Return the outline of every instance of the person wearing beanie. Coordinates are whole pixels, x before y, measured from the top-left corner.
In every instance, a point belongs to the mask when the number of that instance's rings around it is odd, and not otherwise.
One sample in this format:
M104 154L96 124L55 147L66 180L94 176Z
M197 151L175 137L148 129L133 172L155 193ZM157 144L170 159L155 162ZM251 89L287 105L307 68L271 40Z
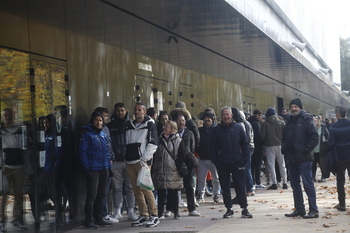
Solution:
M266 144L266 150L267 168L271 175L272 185L267 189L272 190L277 190L277 181L276 177L275 162L277 161L281 177L283 184L283 190L288 188L285 162L283 154L281 152L281 148L283 131L285 127L284 121L280 120L276 114L275 108L268 108L266 115L266 121L262 125L260 132L260 136L262 141Z
M214 123L214 114L210 112L205 112L202 117L203 123L203 127L199 127L199 131L201 139L198 146L196 147L196 151L199 156L198 179L198 186L197 191L198 189L197 202L199 203L204 201L205 188L206 178L208 170L211 172L213 180L213 191L214 195L213 199L215 203L219 203L220 186L218 174L215 165L211 162L210 145L210 138L212 131L216 126Z
M102 114L96 111L91 114L89 124L83 127L80 139L79 148L79 152L80 160L86 175L87 183L87 195L85 205L85 218L84 227L87 228L97 229L96 225L103 226L110 226L113 224L105 221L104 221L102 213L103 204L103 200L106 194L107 181L108 179L110 166L110 156L108 150L108 144L106 134L102 131L104 118Z
M312 167L314 158L313 153L313 149L317 146L319 138L315 124L314 124L312 115L302 110L302 105L301 100L297 98L292 100L289 105L291 114L290 118L286 125L285 130L283 133L282 142L282 152L284 155L287 162L287 166L289 169L289 175L291 186L293 190L294 205L295 211L289 214L285 214L286 217L294 217L301 216L306 219L311 218L318 218L319 216L318 208L316 202L316 194L312 176ZM308 198L309 213L306 215L302 190L300 180L302 180L305 192Z

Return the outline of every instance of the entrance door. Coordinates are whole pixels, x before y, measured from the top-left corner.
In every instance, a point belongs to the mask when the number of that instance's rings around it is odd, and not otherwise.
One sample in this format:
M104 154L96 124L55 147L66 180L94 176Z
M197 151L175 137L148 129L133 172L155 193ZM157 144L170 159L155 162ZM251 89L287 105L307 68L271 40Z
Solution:
M65 92L66 88L65 76L66 72L66 66L64 62L32 55L22 52L8 49L0 48L0 98L1 120L1 138L0 143L1 153L2 181L7 180L9 189L2 192L2 201L6 205L0 205L0 222L5 222L7 229L34 231L34 227L44 231L50 229L55 231L57 223L64 224L65 220L62 200L64 200L64 181L65 173L62 167L68 154L66 122L67 117L66 98Z

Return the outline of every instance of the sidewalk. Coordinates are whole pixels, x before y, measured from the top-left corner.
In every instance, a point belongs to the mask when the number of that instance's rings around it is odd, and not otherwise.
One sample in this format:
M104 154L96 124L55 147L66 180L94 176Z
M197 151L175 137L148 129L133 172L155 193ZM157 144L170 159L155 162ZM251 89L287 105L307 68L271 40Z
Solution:
M293 212L293 201L292 190L290 187L286 190L280 188L277 190L256 190L256 195L248 197L248 208L254 219L242 219L239 206L234 204L235 214L233 218L227 219L223 219L223 214L227 211L223 204L224 203L214 204L211 197L206 198L206 203L201 204L196 210L201 213L201 217L192 217L188 216L187 208L180 208L180 214L182 218L179 220L173 220L172 217L160 220L160 224L154 228L148 228L144 226L136 227L132 227L130 221L123 220L112 227L106 228L99 228L96 230L88 230L81 227L68 231L70 233L80 233L88 231L95 232L126 232L130 233L149 232L206 232L211 233L230 232L237 231L246 233L249 232L289 233L336 232L350 232L350 207L347 211L341 212L334 208L337 203L336 181L334 175L324 183L315 183L317 198L317 202L320 213L320 218L316 219L288 218L283 214ZM348 187L346 191L348 197L350 194L350 188ZM308 210L306 195L304 195L306 202L306 210ZM232 188L233 198L235 195Z

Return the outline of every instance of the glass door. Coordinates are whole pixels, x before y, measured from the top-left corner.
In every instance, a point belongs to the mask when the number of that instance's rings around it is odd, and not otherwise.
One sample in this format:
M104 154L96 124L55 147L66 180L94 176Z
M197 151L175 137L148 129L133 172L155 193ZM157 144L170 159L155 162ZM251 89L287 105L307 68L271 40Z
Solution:
M7 185L2 185L0 212L0 228L23 230L30 230L39 229L44 231L49 229L54 230L67 223L69 219L68 206L69 189L66 177L68 164L67 121L68 114L66 105L67 101L66 92L66 82L65 78L66 68L65 62L32 55L26 53L8 49L0 48L0 97L1 119L1 160L2 184L8 184L8 190L3 188Z

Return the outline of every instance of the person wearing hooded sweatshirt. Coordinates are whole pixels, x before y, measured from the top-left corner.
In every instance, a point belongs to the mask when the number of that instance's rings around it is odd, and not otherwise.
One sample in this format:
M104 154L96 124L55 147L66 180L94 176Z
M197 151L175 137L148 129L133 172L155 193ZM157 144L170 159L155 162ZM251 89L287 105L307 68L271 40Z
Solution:
M248 153L249 157L248 156L249 159L246 164L245 170L246 174L246 195L249 196L253 196L255 195L253 183L253 180L251 172L251 160L254 150L254 134L253 129L250 123L246 120L245 115L242 111L238 110L238 108L233 107L232 110L233 117L234 121L242 126L246 134L247 139L248 141L249 149ZM238 204L236 199L234 197L233 202L236 204Z
M89 124L83 127L83 130L81 134L79 146L79 154L82 165L86 175L87 183L87 195L85 205L85 220L84 227L97 229L96 225L105 226L111 226L112 224L103 220L102 212L103 200L106 194L106 187L109 174L110 164L110 157L108 151L108 142L106 135L102 130L103 124L103 115L98 112L92 112Z
M126 108L124 103L116 103L114 107L114 112L111 118L111 122L108 123L107 126L110 132L111 139L114 156L114 162L112 165L113 176L111 182L111 189L113 192L113 197L114 211L110 218L121 220L122 219L123 191L123 185L125 191L126 199L128 207L128 219L133 221L138 220L134 212L135 199L134 194L132 187L131 182L126 170L125 155L125 134L123 134L123 124L129 121L129 114Z
M151 160L157 148L158 140L156 127L153 119L146 115L146 108L144 104L140 102L136 102L134 108L134 114L135 120L130 120L125 123L123 127L123 133L125 133L126 151L125 155L126 169L130 179L133 189L136 201L138 205L140 214L139 218L131 224L134 226L140 226L146 224L147 227L156 227L159 223L158 213L156 203L153 192L150 190L143 189L137 185L137 178L142 166L148 166L147 162Z
M277 181L275 167L275 161L277 161L282 181L283 181L283 189L288 189L287 181L286 168L285 163L284 156L281 152L282 137L285 126L285 122L279 119L276 113L274 108L268 108L266 115L266 121L262 125L260 133L261 139L266 145L266 150L267 168L270 172L271 176L272 185L267 189L272 190L277 190Z

